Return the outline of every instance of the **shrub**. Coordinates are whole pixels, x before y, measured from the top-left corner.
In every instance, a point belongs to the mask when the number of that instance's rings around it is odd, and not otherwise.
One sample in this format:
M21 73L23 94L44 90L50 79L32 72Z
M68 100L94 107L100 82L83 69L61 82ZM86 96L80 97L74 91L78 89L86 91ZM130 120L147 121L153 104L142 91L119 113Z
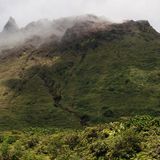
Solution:
M107 154L108 148L107 144L104 144L106 143L99 141L101 142L97 142L93 143L90 147L90 151L92 155L93 153L93 156L97 158L97 159L101 157L105 157L106 152Z
M115 158L129 159L131 158L137 153L141 151L141 147L140 143L141 141L141 137L132 129L128 129L121 133L121 135L118 135L115 140L113 149L112 153L112 157Z
M38 156L33 152L26 152L26 153L22 158L22 160L44 160L42 156Z
M79 142L80 141L78 135L72 134L65 137L65 143L70 146L69 147L72 151L74 149Z
M0 151L0 159L5 160L9 160L10 159L9 150L9 143L8 145L7 141L4 141L1 146Z
M14 145L12 149L10 155L11 153L11 159L14 160L20 160L20 159L24 153L24 149L22 143L19 141L17 141Z
M27 146L28 148L32 148L36 146L38 143L38 139L35 137L31 137L27 142Z

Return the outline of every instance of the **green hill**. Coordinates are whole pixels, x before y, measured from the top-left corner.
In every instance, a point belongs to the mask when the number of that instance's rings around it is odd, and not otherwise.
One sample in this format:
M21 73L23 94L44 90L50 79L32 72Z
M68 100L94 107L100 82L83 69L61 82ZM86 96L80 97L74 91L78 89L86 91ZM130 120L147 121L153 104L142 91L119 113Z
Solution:
M74 31L78 28L72 28L67 31L60 43L56 44L48 43L44 44L37 49L30 47L24 47L16 48L11 51L7 51L7 55L0 59L0 129L11 129L31 127L45 127L72 128L79 128L86 125L101 123L117 120L124 117L128 117L136 115L142 115L146 114L154 116L160 116L160 35L145 21L129 21L122 24L113 24L110 28L85 35L76 38Z

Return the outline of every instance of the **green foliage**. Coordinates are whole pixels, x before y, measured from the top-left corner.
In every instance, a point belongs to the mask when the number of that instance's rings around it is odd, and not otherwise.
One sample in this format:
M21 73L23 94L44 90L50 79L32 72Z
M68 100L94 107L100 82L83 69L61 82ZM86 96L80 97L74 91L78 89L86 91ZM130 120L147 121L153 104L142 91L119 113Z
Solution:
M8 160L10 158L9 151L9 143L8 145L7 141L4 141L1 145L0 152L0 156L2 160Z
M130 130L125 130L125 131L120 134L122 135L117 136L117 137L114 143L112 157L120 159L129 159L133 157L135 155L141 151L141 149L140 142L142 141L142 137L138 134L132 129L128 129Z
M160 35L147 24L137 22L135 27L135 23L131 21L128 25L116 25L109 31L98 32L89 36L60 44L54 48L45 48L45 53L41 53L41 50L37 49L33 51L29 49L23 54L4 59L0 59L0 130L6 130L0 132L0 160L82 160L160 160L160 154L160 71ZM112 122L116 120L120 120L117 122ZM100 125L92 127L97 124Z
M0 159L5 160L50 160L54 159L61 160L78 160L82 159L89 160L123 160L135 160L139 159L146 160L159 160L160 129L159 118L153 118L149 116L141 116L118 122L114 122L101 125L97 126L88 127L82 130L65 130L51 129L37 128L26 129L23 131L18 131L16 134L19 138L11 143L6 138L0 145ZM1 132L2 137L13 137L15 136L15 132ZM141 130L139 129L139 125L141 126ZM145 125L140 125L143 123ZM146 127L148 128L146 131Z
M73 41L68 44L60 44L63 53L59 48L52 51L47 47L43 57L39 48L34 51L28 50L19 57L10 57L1 61L0 66L0 129L18 129L34 127L40 127L75 128L81 128L88 125L102 123L120 119L127 116L128 117L148 114L152 116L160 116L160 70L160 46L159 48L160 41L159 34L154 31L149 25L143 25L138 23L130 22L129 26L126 24L122 25L117 25L109 31L98 32L89 36Z

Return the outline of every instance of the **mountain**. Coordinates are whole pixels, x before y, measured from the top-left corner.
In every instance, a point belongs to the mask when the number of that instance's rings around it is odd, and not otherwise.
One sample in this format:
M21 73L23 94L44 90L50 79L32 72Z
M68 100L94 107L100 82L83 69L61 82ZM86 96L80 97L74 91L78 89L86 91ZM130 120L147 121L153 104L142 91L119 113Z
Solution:
M10 17L8 21L4 27L3 32L4 33L10 34L11 33L17 32L18 30L19 29L17 24L16 23L15 19L11 17Z
M45 41L47 41L54 38L54 41L59 41L65 33L67 29L71 28L72 27L77 23L82 23L86 22L95 23L102 22L107 23L107 22L104 18L100 18L96 16L90 15L83 15L85 16L69 17L57 19L52 21L47 19L40 19L40 20L29 23L29 24L22 28L18 28L18 27L14 19L11 16L8 21L4 27L3 31L0 34L0 52L2 52L2 50L11 49L15 47L21 46L21 45L25 44L26 40L28 42L35 47L39 47L40 45L44 43L49 43ZM38 43L32 43L32 38L34 41L35 37L39 39Z
M159 99L160 81L160 34L152 28L148 21L127 21L123 23L117 23L109 22L103 18L90 15L85 16L64 18L52 21L45 20L32 23L18 31L17 35L28 36L22 42L7 48L1 50L0 61L0 129L12 129L30 127L48 127L52 126L60 128L79 128L88 125L113 121L136 115L143 115L160 116L160 103ZM34 29L32 28L39 28L39 30ZM50 29L43 29L49 27ZM29 34L34 30L31 35Z

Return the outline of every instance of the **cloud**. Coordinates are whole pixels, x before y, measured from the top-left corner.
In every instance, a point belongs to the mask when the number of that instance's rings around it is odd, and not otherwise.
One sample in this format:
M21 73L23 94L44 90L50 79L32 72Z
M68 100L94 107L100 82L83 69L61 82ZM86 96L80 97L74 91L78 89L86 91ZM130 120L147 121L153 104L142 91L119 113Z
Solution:
M15 18L20 26L24 26L25 25L31 21L40 19L41 18L45 18L54 19L56 18L69 16L78 15L89 13L107 17L109 19L115 21L120 21L128 19L132 19L136 20L143 19L149 20L152 25L157 29L160 31L160 1L158 0L0 0L0 29L1 29L8 19L11 16L16 17Z

